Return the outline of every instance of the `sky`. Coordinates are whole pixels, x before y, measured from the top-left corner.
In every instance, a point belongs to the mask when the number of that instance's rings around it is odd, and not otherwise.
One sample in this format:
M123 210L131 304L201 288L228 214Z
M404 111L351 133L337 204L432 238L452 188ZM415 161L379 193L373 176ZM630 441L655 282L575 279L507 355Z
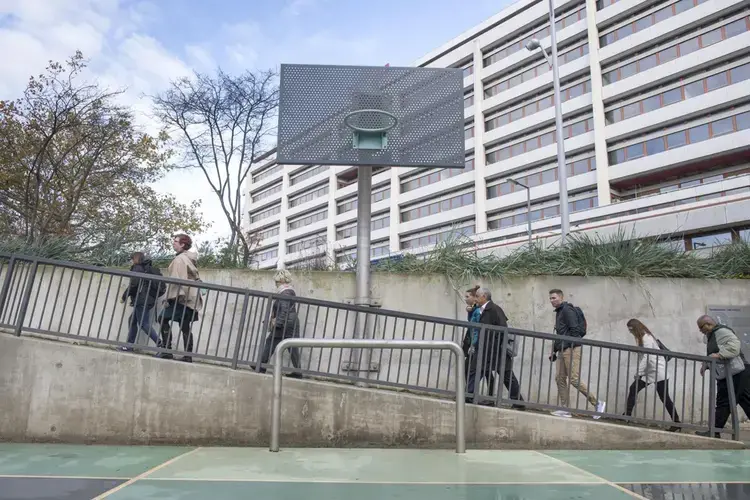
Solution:
M277 69L281 63L348 64L409 66L421 57L511 4L508 0L262 0L150 0L0 0L0 100L20 96L30 75L42 73L49 60L63 61L80 49L89 61L92 77L111 89L126 89L121 100L134 109L143 126L152 126L149 96L164 90L171 80L197 72L213 72L218 66L231 74L249 70ZM218 205L199 172L171 174L156 186L161 191L173 193L184 203L201 198L205 219L212 223L212 229L203 237L212 238L225 234L227 228Z

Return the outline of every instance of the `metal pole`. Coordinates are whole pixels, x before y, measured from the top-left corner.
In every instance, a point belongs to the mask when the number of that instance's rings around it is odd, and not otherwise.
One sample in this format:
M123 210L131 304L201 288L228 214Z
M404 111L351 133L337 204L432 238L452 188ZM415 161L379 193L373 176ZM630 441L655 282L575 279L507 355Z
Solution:
M357 228L357 258L356 281L356 305L369 305L370 283L370 271L371 215L372 181L372 167L360 167L358 173Z
M556 132L559 190L561 226L561 243L564 243L569 231L569 213L567 183L567 173L565 163L565 156L563 132L563 117L561 97L557 42L555 20L554 4L553 0L549 0L550 35L551 45L551 63L553 74ZM546 53L542 47L542 51Z
M520 187L525 189L527 194L527 222L528 242L530 248L532 244L532 232L531 209L531 203L530 188L529 186L514 179L509 179L509 183L510 182Z
M462 348L454 342L446 341L402 340L340 339L289 338L279 343L273 355L273 393L271 423L271 437L270 452L279 452L279 442L281 418L282 372L282 357L285 350L296 347L348 348L415 349L451 350L456 356L457 366L455 378L456 406L456 453L465 453L466 449L465 436L465 400L464 361Z

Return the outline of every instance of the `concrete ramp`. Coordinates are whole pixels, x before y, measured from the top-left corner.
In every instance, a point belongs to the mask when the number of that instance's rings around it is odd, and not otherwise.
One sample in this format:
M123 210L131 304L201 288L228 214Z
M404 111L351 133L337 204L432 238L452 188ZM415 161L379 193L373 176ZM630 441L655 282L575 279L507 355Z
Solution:
M0 440L80 443L230 445L267 447L269 442L272 377L210 365L183 363L106 349L72 345L68 343L0 334ZM285 379L282 406L281 447L414 447L449 448L455 445L453 402L402 393L312 381ZM468 406L466 436L469 449L743 449L742 443L579 419L562 419L538 413Z

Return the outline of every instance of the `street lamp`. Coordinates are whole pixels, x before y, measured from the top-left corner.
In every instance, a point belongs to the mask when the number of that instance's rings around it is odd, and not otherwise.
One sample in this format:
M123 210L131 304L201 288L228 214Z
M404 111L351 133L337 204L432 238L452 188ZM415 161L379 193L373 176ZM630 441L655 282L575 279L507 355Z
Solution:
M529 249L532 245L531 210L531 206L530 187L514 179L508 179L509 182L518 186L525 189L527 194L527 225L528 237Z
M530 51L540 50L551 67L553 72L554 98L556 125L557 154L561 224L561 243L565 242L569 229L569 213L567 183L567 172L565 162L565 155L563 133L563 117L561 99L560 82L554 8L553 0L549 0L550 35L551 43L551 58L542 46L538 39L531 39L526 45L526 49Z

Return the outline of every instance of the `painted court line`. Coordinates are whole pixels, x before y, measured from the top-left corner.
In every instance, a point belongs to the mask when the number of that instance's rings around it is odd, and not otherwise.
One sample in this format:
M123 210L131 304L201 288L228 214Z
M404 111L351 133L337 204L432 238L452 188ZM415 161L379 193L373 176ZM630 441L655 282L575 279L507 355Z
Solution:
M154 467L118 486L94 498L93 500L99 500L107 497L117 492L141 479L142 479L155 472L165 467L174 463L179 460L200 450L201 446L177 456Z
M85 480L127 480L131 478L127 477L120 477L108 476L104 477L100 476L71 476L49 475L8 475L0 474L0 479L4 479L8 478L13 479L51 479L62 480L66 479Z
M602 485L604 480L592 475L597 479L590 481L507 481L478 482L458 481L377 481L367 480L363 481L355 480L335 479L331 480L287 478L271 479L215 478L194 478L180 477L158 478L149 478L148 481L201 482L226 482L249 483L278 483L317 484L382 485L461 485L471 486L476 485L486 485L490 486L503 485L547 485L551 486L558 485Z
M625 488L602 477L585 470L555 457L536 451L533 452L536 453L544 457L549 458L560 463L570 467L581 472L592 476L600 479L604 482L610 486L623 492L635 498L643 500L648 500L647 498L633 492Z

